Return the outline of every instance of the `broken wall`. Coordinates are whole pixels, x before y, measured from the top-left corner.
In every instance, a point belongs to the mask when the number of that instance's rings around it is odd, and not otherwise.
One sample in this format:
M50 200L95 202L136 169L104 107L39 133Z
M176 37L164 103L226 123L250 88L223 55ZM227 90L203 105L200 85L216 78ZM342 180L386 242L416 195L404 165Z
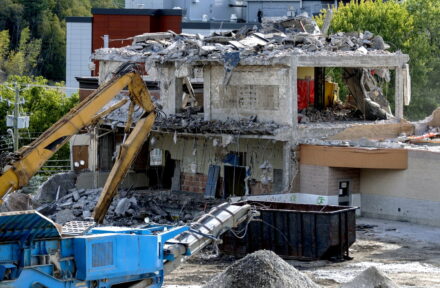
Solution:
M239 66L234 69L228 85L224 85L225 71L223 66L210 66L210 68L205 68L205 85L209 85L205 92L205 115L207 112L211 119L225 120L229 118L237 120L256 115L259 121L274 121L279 124L292 125L290 102L288 98L291 93L289 93L289 69L281 66Z
M440 153L425 151L409 151L408 156L408 170L394 170L362 169L360 187L362 204L361 209L362 216L407 221L423 224L439 226L440 212L440 192L439 194L440 181L438 176L440 169Z
M161 134L153 133L154 141L154 145L150 145L150 149L156 148L170 152L171 158L180 162L181 184L185 186L190 186L197 187L198 192L205 192L200 190L200 186L206 185L208 171L210 165L217 165L221 167L220 172L220 177L224 178L224 167L231 164L224 163L226 156L230 153L242 153L243 157L243 162L238 165L249 168L250 176L256 182L268 181L270 185L270 189L265 191L271 193L281 189L283 178L283 142L266 139L246 139L234 137L231 135L222 135L206 137L201 137L186 135ZM202 183L202 185L193 183L185 183L185 179L193 182ZM255 186L254 190L255 192L261 187Z

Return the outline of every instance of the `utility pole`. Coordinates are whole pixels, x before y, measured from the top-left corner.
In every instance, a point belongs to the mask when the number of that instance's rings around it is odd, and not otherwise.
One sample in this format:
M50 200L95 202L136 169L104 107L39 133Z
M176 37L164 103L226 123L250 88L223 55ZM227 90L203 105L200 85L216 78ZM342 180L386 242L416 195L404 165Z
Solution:
M15 95L14 112L13 131L13 137L14 137L13 141L14 147L14 151L17 151L19 147L19 131L18 126L19 114L20 94L20 89L18 84L16 82L14 85Z

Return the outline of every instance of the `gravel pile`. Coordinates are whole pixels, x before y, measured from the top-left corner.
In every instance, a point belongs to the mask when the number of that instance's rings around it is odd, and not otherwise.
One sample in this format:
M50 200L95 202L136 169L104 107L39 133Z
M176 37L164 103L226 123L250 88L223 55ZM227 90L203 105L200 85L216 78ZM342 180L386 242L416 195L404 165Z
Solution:
M340 288L399 288L399 286L395 283L381 271L376 268L377 267L372 266L365 270L351 281L341 286Z
M297 270L292 266L287 263L273 252L265 250L261 250L248 255L230 266L223 272L214 277L210 282L203 286L205 288L287 288L316 288L320 287L302 273Z

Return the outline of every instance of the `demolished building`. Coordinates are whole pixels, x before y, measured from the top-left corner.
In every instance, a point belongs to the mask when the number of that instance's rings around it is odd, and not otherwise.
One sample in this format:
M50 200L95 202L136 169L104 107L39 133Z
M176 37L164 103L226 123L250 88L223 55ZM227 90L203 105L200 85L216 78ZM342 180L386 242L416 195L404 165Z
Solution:
M153 187L202 193L208 198L250 198L312 204L360 206L364 215L377 214L390 218L409 217L411 201L399 204L378 186L377 175L411 173L408 169L416 168L420 152L410 152L397 142L384 141L371 144L372 140L396 139L399 135L414 135L414 126L403 119L403 107L410 102L409 56L398 52L388 52L382 38L369 33L341 33L325 36L310 19L298 17L271 23L264 23L262 27L212 35L208 37L190 34L160 33L148 33L135 37L130 47L96 49L93 58L100 62L100 82L104 82L119 65L128 62L143 63L145 68L144 78L162 111L148 142L144 146L125 182L125 186ZM129 110L127 104L112 113L88 134L77 135L72 141L73 161L78 164L75 170L90 170L79 175L77 187L102 186L122 141ZM355 104L362 113L356 117L348 113L338 115L341 105L330 108L335 100L335 84L325 79L325 68L342 67ZM389 80L388 70L394 71L394 117L380 89L373 84L377 76ZM426 217L412 215L415 221L432 224ZM397 210L385 212L388 204ZM134 110L133 121L140 117ZM378 196L378 191L383 191L384 196Z

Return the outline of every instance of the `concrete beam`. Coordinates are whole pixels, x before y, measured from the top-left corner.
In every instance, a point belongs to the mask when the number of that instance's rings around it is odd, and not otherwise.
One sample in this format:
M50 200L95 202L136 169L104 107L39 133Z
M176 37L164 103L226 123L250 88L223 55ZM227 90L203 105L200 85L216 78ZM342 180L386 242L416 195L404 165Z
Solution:
M409 61L409 56L405 54L379 54L375 55L369 54L365 55L361 54L357 55L341 55L334 53L336 54L324 55L304 55L292 56L297 57L298 61L298 66L305 67L345 67L368 68L380 68L382 67L387 68L399 66L400 67L405 64Z

